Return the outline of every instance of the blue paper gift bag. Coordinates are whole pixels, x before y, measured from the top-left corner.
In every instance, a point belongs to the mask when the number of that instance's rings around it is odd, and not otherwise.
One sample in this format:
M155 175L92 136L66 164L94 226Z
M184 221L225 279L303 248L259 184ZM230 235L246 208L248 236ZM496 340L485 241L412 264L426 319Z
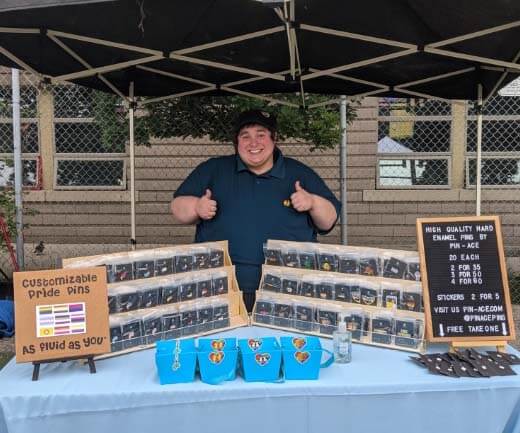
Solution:
M315 337L281 337L281 342L283 358L283 368L285 380L314 380L319 378L320 368L325 368L332 364L334 360L333 354L329 351L322 348L319 338ZM323 352L330 354L329 358L322 364L321 360Z
M171 340L157 341L156 346L156 353L155 355L156 365L161 385L167 384L193 382L195 376L197 353L194 339L184 339L182 340Z
M238 352L236 344L236 338L231 338L213 339L206 338L198 340L198 350L197 354L199 365L201 380L206 383L213 384L218 384L224 381L235 380L236 374Z
M281 355L281 349L275 337L260 338L240 339L238 341L240 353L240 357L242 372L245 381L251 382L256 381L277 381L280 377Z

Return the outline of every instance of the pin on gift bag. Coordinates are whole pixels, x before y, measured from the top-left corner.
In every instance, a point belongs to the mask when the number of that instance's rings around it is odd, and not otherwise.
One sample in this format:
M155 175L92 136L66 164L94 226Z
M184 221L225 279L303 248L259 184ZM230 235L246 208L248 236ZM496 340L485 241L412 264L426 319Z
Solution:
M281 337L281 343L283 358L283 367L285 379L290 380L314 380L319 378L320 369L328 367L333 363L334 359L332 352L322 348L319 338L315 337ZM329 354L328 360L321 363L323 353Z
M197 357L197 353L194 338L189 339L157 341L155 358L159 379L161 385L167 384L193 382L194 381Z
M214 339L204 338L198 340L198 350L197 354L201 378L203 382L211 384L218 384L224 381L235 380L236 374L238 352L236 342L236 338L230 338Z
M261 338L239 339L238 342L242 372L245 381L251 382L258 381L273 382L278 381L280 377L281 357L281 349L275 337L267 337Z

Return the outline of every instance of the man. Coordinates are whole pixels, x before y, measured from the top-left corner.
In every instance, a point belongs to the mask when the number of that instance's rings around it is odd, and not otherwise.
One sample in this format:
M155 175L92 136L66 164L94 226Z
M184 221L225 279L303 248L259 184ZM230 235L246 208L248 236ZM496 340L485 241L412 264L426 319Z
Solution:
M174 194L171 209L176 220L184 224L197 224L195 242L205 242L219 240L228 240L231 259L235 265L238 283L243 292L247 310L251 312L261 275L261 265L264 261L263 246L267 239L277 239L297 241L316 241L317 234L326 234L332 229L338 219L340 203L318 175L311 169L302 163L290 158L285 158L276 146L276 118L265 111L249 110L239 115L234 131L235 155L212 158L201 164L191 173Z

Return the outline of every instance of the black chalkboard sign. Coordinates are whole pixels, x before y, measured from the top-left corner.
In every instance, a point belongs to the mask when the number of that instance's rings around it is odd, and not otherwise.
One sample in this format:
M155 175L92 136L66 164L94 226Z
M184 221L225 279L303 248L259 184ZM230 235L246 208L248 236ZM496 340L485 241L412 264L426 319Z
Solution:
M497 216L479 217L429 218L417 219L417 232L420 257L426 319L426 334L429 341L458 341L462 342L492 340L493 344L514 339L514 329L501 232L500 221Z

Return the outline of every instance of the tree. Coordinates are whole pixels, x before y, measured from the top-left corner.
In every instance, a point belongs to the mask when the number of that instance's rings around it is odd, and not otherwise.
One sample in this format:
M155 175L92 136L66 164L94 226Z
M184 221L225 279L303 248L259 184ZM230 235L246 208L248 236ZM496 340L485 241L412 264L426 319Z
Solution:
M241 111L254 108L266 110L277 116L279 139L290 138L301 139L310 143L310 150L322 150L335 147L340 141L339 111L336 104L310 109L291 107L283 105L273 105L263 100L235 96L227 97L202 97L198 96L174 99L146 105L144 110L140 110L135 120L135 136L136 144L149 144L150 138L186 137L190 136L196 138L206 136L215 141L231 141L232 124ZM124 126L125 119L121 115L121 105L115 96L98 93L95 99L95 120L100 125L103 148L113 150L123 137L128 139L128 128ZM321 95L310 95L305 99L308 105L325 101L330 97ZM276 95L278 99L297 104L302 101L298 95ZM355 117L355 106L360 103L348 104L347 105L347 120L349 124Z

